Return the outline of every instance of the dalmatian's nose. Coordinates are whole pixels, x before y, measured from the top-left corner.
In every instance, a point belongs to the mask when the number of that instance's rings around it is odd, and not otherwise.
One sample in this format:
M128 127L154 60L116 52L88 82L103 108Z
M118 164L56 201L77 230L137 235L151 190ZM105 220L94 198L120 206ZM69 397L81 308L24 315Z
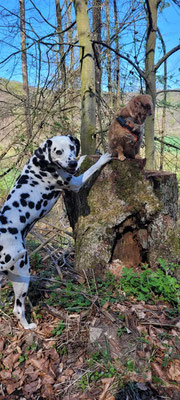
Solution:
M77 167L77 162L75 159L74 161L70 161L68 165L70 169L74 169L73 170Z

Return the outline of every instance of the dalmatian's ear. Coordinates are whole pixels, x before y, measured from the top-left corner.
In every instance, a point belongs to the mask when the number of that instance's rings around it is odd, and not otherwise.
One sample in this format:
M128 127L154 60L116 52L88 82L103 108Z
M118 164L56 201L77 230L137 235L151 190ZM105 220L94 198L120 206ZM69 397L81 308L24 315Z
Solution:
M35 149L35 154L37 158L41 161L45 161L49 163L53 162L52 161L51 156L51 151L52 141L49 139L41 145L36 151Z
M71 141L75 144L76 148L76 158L78 156L80 149L80 141L74 136L68 135Z

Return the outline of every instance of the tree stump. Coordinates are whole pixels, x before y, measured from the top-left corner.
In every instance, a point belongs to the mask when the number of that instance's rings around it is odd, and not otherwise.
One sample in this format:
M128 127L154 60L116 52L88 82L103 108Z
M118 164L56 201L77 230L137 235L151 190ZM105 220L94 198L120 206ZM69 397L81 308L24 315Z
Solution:
M67 211L74 234L75 242L75 263L77 271L93 269L99 276L113 260L118 260L118 268L114 273L118 276L123 267L135 267L143 263L147 263L152 266L156 265L158 258L163 258L167 261L176 262L180 259L179 241L176 229L178 202L178 189L176 175L172 173L156 171L143 171L143 160L126 160L122 162L115 159L94 175L86 185L78 193L66 192L64 198ZM93 157L88 156L82 165L81 173L91 165Z

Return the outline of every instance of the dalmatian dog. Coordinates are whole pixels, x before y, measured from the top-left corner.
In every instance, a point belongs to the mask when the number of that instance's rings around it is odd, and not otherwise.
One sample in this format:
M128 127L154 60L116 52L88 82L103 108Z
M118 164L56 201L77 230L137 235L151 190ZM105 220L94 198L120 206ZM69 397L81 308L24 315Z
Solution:
M78 192L91 176L111 159L111 155L107 153L101 156L98 161L82 174L76 177L74 176L86 156L82 156L78 163L76 159L80 149L80 144L78 139L70 135L65 136L56 136L44 142L34 153L23 169L0 212L0 274L5 273L12 283L15 295L14 314L25 329L36 329L36 324L26 322L24 302L28 290L30 275L29 270L30 268L28 255L25 246L25 238L27 234L38 220L46 215L52 208L57 201L63 189Z

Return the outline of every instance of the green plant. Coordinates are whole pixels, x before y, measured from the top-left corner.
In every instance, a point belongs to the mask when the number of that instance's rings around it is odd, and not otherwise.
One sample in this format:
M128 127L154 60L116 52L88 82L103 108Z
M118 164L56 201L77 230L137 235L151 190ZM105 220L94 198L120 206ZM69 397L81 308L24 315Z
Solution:
M129 372L135 371L133 370L135 369L134 362L132 360L127 360L126 363L126 367Z
M26 353L22 354L24 355L20 355L19 360L18 358L19 363L23 363L24 361L28 359L28 354Z
M176 278L170 275L177 266L173 264L171 265L167 264L163 259L159 259L159 266L156 271L153 270L146 265L143 266L144 270L139 274L133 271L133 269L124 268L122 276L119 281L120 288L128 295L134 295L138 300L142 300L146 301L158 298L169 302L175 304L179 304L179 290L180 286Z
M55 336L60 336L65 329L66 326L62 320L61 319L57 327L52 330L52 335Z
M124 333L127 334L127 330L126 327L121 327L123 328L118 328L117 333L117 334L120 338Z
M31 263L36 266L36 269L42 268L42 259L41 255L37 253L33 253L31 256Z

